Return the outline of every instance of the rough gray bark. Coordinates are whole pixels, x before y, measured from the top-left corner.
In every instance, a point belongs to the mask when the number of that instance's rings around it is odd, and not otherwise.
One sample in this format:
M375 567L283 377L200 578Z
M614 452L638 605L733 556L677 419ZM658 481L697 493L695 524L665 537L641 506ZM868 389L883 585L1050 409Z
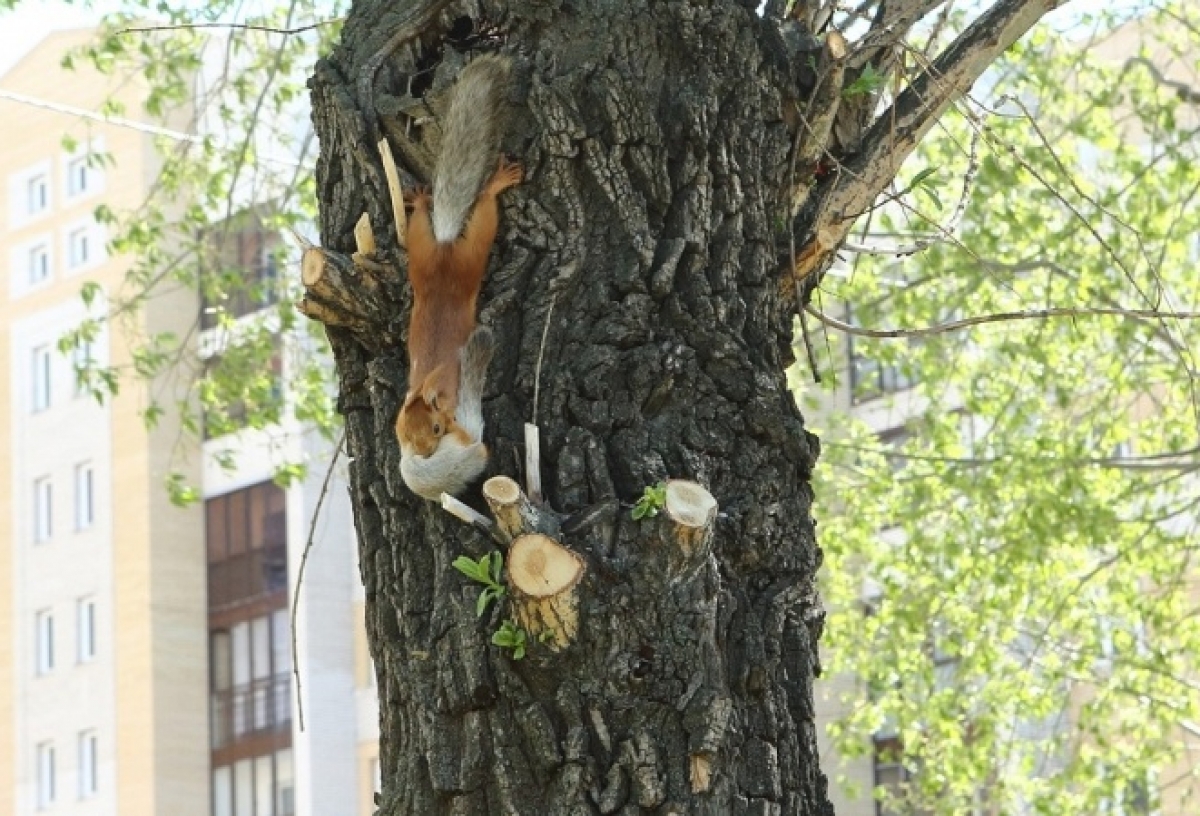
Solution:
M755 14L756 3L628 0L564 5L554 1L456 4L424 21L423 40L393 49L386 44L412 12L381 0L355 3L338 49L319 64L313 82L314 117L322 149L318 173L323 247L347 257L354 248L353 225L367 211L382 254L359 279L342 274L342 286L359 287L371 307L343 320L335 315L353 296L311 303L307 313L325 321L337 360L372 649L380 676L384 814L819 814L831 811L817 757L812 698L822 614L813 583L821 556L814 537L810 475L819 450L785 386L796 304L793 266L816 279L843 236L818 236L831 204L848 200L843 178L791 157L824 155L862 138L874 97L835 110L844 97L821 81L851 82L863 64L820 39L802 13L783 25ZM374 134L388 135L406 184L430 181L441 98L463 63L462 50L497 46L517 62L506 149L526 166L527 183L504 194L501 232L483 291L481 318L498 337L485 407L492 458L489 473L521 477L523 425L533 414L536 364L542 363L538 411L547 509L563 516L558 541L584 559L577 633L565 650L534 642L521 662L489 643L505 607L475 619L475 587L449 565L461 553L478 558L497 544L403 487L392 427L405 387L408 294ZM706 485L721 508L709 542L680 550L665 517L634 522L629 510L644 488L671 477ZM894 38L937 3L910 4L883 20ZM389 320L377 319L380 297L396 306ZM869 47L885 50L886 37L875 33Z

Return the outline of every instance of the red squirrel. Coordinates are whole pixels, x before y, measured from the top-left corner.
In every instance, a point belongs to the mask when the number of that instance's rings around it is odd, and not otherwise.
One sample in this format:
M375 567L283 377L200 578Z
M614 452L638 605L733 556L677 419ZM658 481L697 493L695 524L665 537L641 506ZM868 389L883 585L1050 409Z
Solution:
M409 389L395 427L402 447L424 456L432 455L443 435L453 433L468 441L454 419L458 398L460 371L459 353L476 326L476 302L498 225L497 194L521 181L521 168L503 159L479 195L462 236L451 242L437 241L429 214L431 196L422 189L413 196L414 211L408 225L407 241L409 273L414 299L408 341L410 366Z
M456 430L443 436L432 455L424 456L411 452L401 456L401 476L410 490L425 498L437 501L442 493L458 494L485 469L487 462L487 446L482 442L483 428L482 399L487 367L494 350L494 338L487 326L477 326L460 353L461 372L458 403L454 418Z
M442 492L458 492L486 467L486 449L482 444L481 392L492 347L490 331L476 328L476 303L498 226L497 194L521 181L522 168L501 158L490 178L483 180L497 159L502 98L510 70L508 59L487 55L472 62L460 75L447 116L432 197L422 189L409 196L414 209L407 230L408 271L414 300L408 335L409 386L395 425L401 449L401 473L409 487L422 496L435 499ZM470 422L459 416L460 387L470 407ZM468 338L481 338L468 350Z

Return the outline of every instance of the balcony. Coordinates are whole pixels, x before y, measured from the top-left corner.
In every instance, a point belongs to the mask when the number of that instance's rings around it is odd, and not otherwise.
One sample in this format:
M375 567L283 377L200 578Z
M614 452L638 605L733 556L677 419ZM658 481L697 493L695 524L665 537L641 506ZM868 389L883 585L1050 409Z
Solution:
M292 719L291 698L291 677L284 672L224 690L211 692L211 746L214 751L239 741L267 734L290 731Z

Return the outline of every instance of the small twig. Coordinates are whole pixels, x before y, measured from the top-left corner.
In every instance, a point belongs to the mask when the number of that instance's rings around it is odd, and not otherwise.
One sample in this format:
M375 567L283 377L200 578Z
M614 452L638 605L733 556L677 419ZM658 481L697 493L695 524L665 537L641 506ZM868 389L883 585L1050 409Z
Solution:
M300 593L308 557L314 543L316 525L331 481L335 466L345 442L346 433L343 429L323 481L322 486L313 511L307 540L299 564L291 611L291 642L293 671L296 683L296 694L299 728L303 732L305 728L300 671L299 667L297 645L297 616Z
M822 382L814 350L809 333L805 313L802 309L799 314L801 333L814 383L819 384Z
M441 505L444 510L463 521L478 527L490 534L493 527L491 520L464 503L447 493L441 493Z
M1100 307L1070 308L1063 307L999 313L974 317L926 327L910 329L869 329L850 325L817 310L810 305L805 310L826 325L852 335L876 338L909 338L931 336L983 324L1028 319L1038 319L1054 317L1115 316L1158 321L1165 319L1200 319L1200 312L1180 311L1138 310Z
M393 210L397 242L402 247L406 247L407 216L404 205L402 187L389 143L385 137L379 141L378 146L382 161Z
M299 247L303 252L315 246L314 244L303 235L293 228L288 227L288 230Z
M192 23L124 28L117 31L117 35L173 30L204 29L220 28L263 32L290 36L344 21L345 17L338 17L298 27L284 29L254 24L224 23Z
M1174 91L1180 101L1191 104L1200 104L1200 90L1186 83L1167 78L1154 63L1144 57L1137 56L1127 59L1125 65L1125 72L1135 65L1143 67L1157 84L1170 89Z
M968 152L968 165L964 174L962 188L959 200L946 224L937 226L937 234L923 236L906 245L892 245L874 246L846 241L841 245L841 250L865 254L890 255L898 256L915 254L935 244L952 238L965 213L973 184L979 168L978 145L983 128L977 127L973 130ZM899 197L913 190L911 186L895 195Z
M526 423L524 427L526 458L526 492L530 501L536 504L541 504L543 500L540 475L540 438L538 425L531 423Z
M1200 465L1186 458L1200 455L1200 445L1176 452L1149 454L1139 456L1079 457L1048 455L1033 456L1022 454L1019 459L1026 462L1078 465L1115 469L1138 470L1189 471L1199 469ZM840 442L822 442L825 446L863 453L877 454L887 459L891 459L968 467L983 467L1012 462L1019 458L1012 454L987 457L952 457L909 453L889 447L863 446Z
M551 299L544 323L535 370L535 380L531 419L531 423L536 425L537 421L540 387L540 376L551 317L556 303L557 293L555 293Z

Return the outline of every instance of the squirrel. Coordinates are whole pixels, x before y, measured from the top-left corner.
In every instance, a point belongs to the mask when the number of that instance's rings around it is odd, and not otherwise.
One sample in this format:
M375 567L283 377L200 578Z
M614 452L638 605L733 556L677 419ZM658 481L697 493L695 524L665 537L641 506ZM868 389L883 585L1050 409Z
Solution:
M441 492L459 491L486 466L486 449L478 445L482 431L481 413L476 429L466 427L458 415L460 384L477 383L481 393L484 373L466 370L463 361L481 359L477 353L467 354L468 339L476 332L476 302L498 226L498 194L521 181L521 167L502 158L485 184L485 179L498 154L503 91L507 86L511 65L507 58L491 55L478 58L464 69L456 85L447 115L431 200L428 191L420 189L408 197L414 209L407 230L408 272L414 299L408 334L409 386L394 427L401 447L401 470L407 484L419 494L433 499ZM415 456L424 459L415 487L406 474L405 460ZM471 400L479 400L478 393L463 393ZM491 355L490 349L482 360L484 370ZM480 342L491 342L489 331ZM436 489L441 478L447 487ZM417 472L411 462L406 471Z
M454 425L441 439L437 448L428 456L402 450L401 475L406 485L423 498L437 500L443 492L453 494L459 493L484 470L487 462L487 449L482 441L483 429L482 398L487 368L494 351L494 339L491 330L485 326L477 326L460 352L461 379Z

